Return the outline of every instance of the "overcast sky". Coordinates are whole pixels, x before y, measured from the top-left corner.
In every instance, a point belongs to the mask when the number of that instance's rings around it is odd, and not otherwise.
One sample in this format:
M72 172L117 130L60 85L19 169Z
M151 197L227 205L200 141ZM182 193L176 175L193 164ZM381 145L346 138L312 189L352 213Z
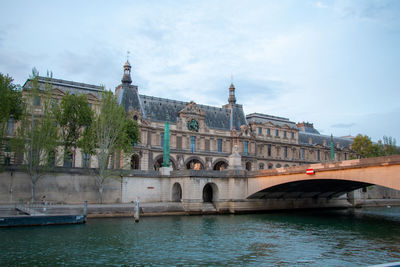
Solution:
M217 106L227 103L229 85L232 80L236 88L237 103L243 104L246 115L255 112L285 117L295 122L310 121L321 133L338 136L366 134L376 141L386 135L395 137L400 142L400 1L296 1L127 1L35 1L3 0L1 4L0 29L0 73L9 73L19 85L24 83L35 66L43 76L49 69L55 78L106 86L113 91L122 78L122 67L130 50L133 83L139 86L139 92L143 94Z

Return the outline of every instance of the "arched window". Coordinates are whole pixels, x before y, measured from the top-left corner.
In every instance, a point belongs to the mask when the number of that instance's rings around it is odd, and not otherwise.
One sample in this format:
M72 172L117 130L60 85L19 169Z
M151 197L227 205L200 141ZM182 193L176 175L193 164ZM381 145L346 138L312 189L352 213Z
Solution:
M140 159L139 155L135 154L134 153L131 157L131 163L130 161L131 169L140 169Z
M251 171L252 166L251 163L252 162L246 162L246 169L247 171Z
M260 163L259 166L259 170L263 170L264 168L264 163Z

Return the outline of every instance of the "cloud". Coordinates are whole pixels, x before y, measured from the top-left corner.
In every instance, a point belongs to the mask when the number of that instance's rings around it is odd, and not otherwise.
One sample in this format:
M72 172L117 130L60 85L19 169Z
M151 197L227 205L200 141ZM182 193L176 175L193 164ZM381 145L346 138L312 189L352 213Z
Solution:
M331 125L332 128L350 128L356 125L356 123L339 123Z

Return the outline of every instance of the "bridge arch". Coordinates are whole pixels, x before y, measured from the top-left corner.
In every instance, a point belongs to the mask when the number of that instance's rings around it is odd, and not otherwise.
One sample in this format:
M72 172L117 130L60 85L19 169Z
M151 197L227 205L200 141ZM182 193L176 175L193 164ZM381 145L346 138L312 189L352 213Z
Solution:
M398 190L400 190L400 156L393 156L378 158L346 161L322 164L315 164L307 166L299 166L286 169L277 169L261 171L254 177L249 177L248 184L247 198L263 198L271 196L271 194L279 195L278 192L282 193L281 196L284 196L282 192L290 193L291 191L291 196L300 197L309 197L313 195L317 197L332 197L370 185L376 185ZM306 168L313 168L316 174L310 175L306 174ZM296 194L301 190L309 194Z

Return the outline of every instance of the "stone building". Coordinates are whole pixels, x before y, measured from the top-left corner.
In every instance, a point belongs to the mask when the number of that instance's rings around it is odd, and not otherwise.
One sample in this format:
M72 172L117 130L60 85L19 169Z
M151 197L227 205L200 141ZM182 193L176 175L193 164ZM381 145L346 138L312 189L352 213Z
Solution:
M119 102L133 119L137 120L140 127L140 143L135 148L135 152L130 159L131 168L145 170L158 170L163 160L164 125L168 117L170 124L170 158L173 169L192 169L195 165L208 170L222 170L228 167L228 157L232 152L233 145L237 144L241 155L243 168L251 170L278 168L318 162L330 161L330 151L331 137L320 134L311 123L301 123L297 124L285 118L256 113L249 114L245 116L242 105L236 103L235 88L232 83L228 90L228 103L220 107L216 107L198 104L194 102L185 102L169 99L143 95L139 93L138 86L132 85L131 72L131 66L127 60L124 66L124 73L120 84L116 89L117 98ZM350 148L352 140L344 138L333 137L336 160L346 160L353 154Z
M217 107L182 101L143 95L139 93L139 88L132 84L131 73L131 66L127 60L124 66L123 76L120 84L115 91L119 104L123 105L129 116L138 122L140 129L140 143L134 147L134 153L128 158L122 159L118 156L112 158L110 165L114 168L121 168L147 170L158 170L163 162L164 125L168 117L170 124L170 154L171 165L174 170L199 168L209 170L222 170L228 167L228 158L231 154L233 146L237 144L242 160L242 167L247 170L271 169L313 163L330 161L331 136L322 135L315 129L311 123L295 123L286 118L257 113L245 115L242 105L238 104L235 95L235 88L232 83L228 89L228 96L227 103L221 107ZM55 102L59 102L66 92L74 94L86 94L90 105L94 108L100 103L102 87L88 84L58 79L39 77L39 84L42 89L49 82L52 86L52 96ZM335 160L346 160L355 155L351 150L352 139L334 137ZM75 167L97 167L96 157L85 155L78 149L75 156ZM32 86L29 78L23 86L23 94L27 94ZM57 160L59 166L71 167L71 162L67 160ZM35 101L37 108L33 111L40 115L41 109L41 103L40 98ZM10 121L8 137L13 136L14 123ZM62 150L55 157L62 157Z

